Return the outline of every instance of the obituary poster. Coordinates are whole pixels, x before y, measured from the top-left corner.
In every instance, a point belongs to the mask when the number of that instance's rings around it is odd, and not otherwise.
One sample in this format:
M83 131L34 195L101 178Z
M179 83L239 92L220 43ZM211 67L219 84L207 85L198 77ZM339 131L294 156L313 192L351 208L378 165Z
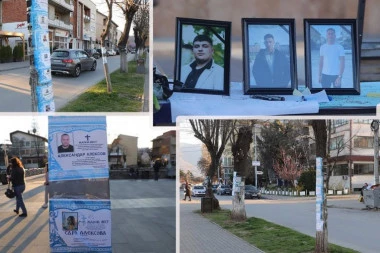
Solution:
M50 205L49 217L50 243L51 252L112 252L111 243L111 207L110 200L88 200L84 199L80 200L56 199L50 199L49 205Z
M49 116L49 180L52 181L101 178L109 178L108 155L106 125L106 116Z

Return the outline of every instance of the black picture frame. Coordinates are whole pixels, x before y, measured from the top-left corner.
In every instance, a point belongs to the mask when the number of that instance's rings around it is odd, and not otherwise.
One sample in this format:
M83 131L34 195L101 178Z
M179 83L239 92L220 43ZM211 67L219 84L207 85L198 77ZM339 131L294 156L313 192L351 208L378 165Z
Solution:
M176 36L174 81L176 85L174 91L209 94L224 95L229 95L230 91L230 67L231 45L231 22L176 17ZM192 70L195 66L195 55L198 55L199 62L204 65L202 61L206 61L211 53L212 62L208 62L201 73ZM206 39L212 41L212 52L210 52L208 43L200 43L203 41L194 41L195 37L202 40ZM193 43L197 43L199 50L194 53ZM190 72L192 75L189 77Z
M293 90L297 88L297 74L296 59L295 36L295 19L257 18L242 18L243 50L243 66L244 94L292 94ZM272 67L269 66L268 61L272 61Z
M340 95L360 95L359 67L358 48L357 19L304 19L305 53L305 62L306 86L313 92L317 92L325 89L327 94ZM335 56L330 60L324 55Z

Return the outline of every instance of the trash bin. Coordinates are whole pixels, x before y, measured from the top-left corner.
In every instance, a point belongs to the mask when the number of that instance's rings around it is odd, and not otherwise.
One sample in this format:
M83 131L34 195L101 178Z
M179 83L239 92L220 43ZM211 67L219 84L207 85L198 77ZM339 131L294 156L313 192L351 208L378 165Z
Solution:
M213 210L213 198L206 197L202 197L204 198L201 198L201 212L203 213L212 212Z
M364 190L363 192L364 204L369 208L380 208L380 190L378 187L377 189L371 190Z

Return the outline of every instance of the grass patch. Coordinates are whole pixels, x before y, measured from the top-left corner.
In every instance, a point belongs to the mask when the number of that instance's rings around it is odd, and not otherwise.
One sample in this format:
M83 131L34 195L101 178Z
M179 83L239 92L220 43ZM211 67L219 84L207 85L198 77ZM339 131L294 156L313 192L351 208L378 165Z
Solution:
M200 214L216 223L220 226L258 248L268 253L310 253L314 252L315 246L315 238L298 232L294 230L272 223L262 219L252 217L247 219L245 222L235 222L230 219L231 210L222 210L218 211L213 211L213 213L206 213ZM359 252L333 244L329 244L329 253L357 253Z
M58 111L61 112L140 112L142 109L142 101L144 90L144 74L136 74L136 61L132 61L128 63L128 73L121 73L117 70L111 74L112 93L108 93L105 79L90 88L76 99L70 102Z

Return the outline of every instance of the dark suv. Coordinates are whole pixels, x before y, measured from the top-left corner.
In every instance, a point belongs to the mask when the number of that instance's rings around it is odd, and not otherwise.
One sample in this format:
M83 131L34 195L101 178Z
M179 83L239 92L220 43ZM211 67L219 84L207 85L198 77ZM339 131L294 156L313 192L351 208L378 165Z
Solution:
M89 54L87 55L94 57L95 59L99 59L101 57L101 53L100 53L95 49L86 49L88 50L84 50Z
M51 56L51 71L53 75L57 73L70 74L75 77L79 76L83 70L87 70L96 71L97 63L95 58L88 55L84 50L76 49L58 49L53 52Z

